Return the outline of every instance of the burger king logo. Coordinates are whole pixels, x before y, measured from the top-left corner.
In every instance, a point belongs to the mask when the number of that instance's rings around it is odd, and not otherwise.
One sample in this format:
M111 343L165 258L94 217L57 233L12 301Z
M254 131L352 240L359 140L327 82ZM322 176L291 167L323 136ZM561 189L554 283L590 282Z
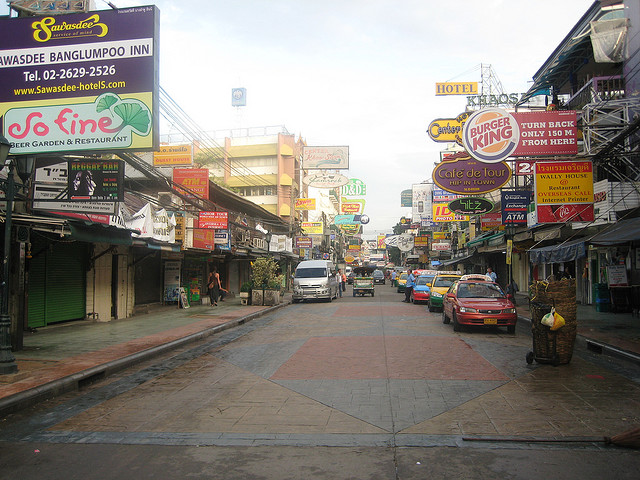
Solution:
M520 133L518 124L513 116L503 109L493 108L488 108L473 113L464 125L463 134L463 144L466 150L471 156L479 161L487 163L497 163L503 161L513 153L519 144Z

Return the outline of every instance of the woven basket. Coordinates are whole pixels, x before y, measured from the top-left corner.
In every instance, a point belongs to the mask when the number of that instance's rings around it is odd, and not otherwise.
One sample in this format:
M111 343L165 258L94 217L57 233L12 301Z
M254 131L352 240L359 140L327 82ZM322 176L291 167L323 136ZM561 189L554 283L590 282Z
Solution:
M554 282L537 282L530 286L530 306L532 325L532 331L535 360L540 363L566 364L571 361L577 332L577 322L575 282L572 278ZM557 331L551 331L549 327L541 323L542 317L551 310L554 306L556 311L565 318L565 325Z

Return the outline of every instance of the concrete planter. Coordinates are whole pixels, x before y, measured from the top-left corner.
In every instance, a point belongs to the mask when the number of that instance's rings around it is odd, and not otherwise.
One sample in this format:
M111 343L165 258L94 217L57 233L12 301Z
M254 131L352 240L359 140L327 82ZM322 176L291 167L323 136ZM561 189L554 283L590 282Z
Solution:
M241 300L241 304L244 305L248 305L250 302L250 292L240 292L239 295Z
M264 305L268 306L275 305L280 303L280 290L264 290L264 298L262 289L254 289L252 292L252 305Z

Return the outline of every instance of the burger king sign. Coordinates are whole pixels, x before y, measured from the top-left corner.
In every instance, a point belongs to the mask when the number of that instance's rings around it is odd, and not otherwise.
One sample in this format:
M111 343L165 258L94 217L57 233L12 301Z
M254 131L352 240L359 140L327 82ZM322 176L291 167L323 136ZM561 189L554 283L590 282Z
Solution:
M515 118L505 110L497 108L489 108L475 112L469 117L464 125L462 138L464 146L469 155L481 162L490 163L499 163L514 153L519 144L520 138L519 126Z

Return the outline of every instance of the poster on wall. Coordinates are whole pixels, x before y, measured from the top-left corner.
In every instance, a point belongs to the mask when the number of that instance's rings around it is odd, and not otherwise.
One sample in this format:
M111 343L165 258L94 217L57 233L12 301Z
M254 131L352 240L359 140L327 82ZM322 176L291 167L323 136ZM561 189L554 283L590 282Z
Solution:
M164 302L178 302L181 270L181 261L165 261L164 266Z

